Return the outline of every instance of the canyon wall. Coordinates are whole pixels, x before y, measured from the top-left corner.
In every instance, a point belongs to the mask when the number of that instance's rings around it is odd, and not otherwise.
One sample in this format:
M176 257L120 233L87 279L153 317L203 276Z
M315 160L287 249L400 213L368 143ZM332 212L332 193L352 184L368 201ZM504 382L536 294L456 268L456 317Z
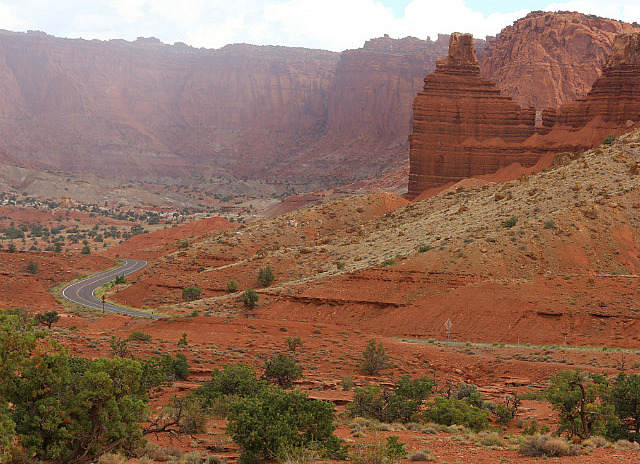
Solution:
M374 177L406 165L414 96L422 89L424 76L435 70L435 59L447 54L448 36L440 36L435 40L377 38L369 41L362 48L341 53L271 46L230 45L218 50L196 49L183 44L165 45L154 39L96 41L60 39L39 32L19 33L0 31L0 148L19 163L39 167L104 174L122 178L188 184L192 176L217 176L291 182L299 190L322 188ZM479 74L497 82L489 93L495 97L496 88L521 103L538 107L548 101L562 101L589 88L609 52L612 35L633 25L571 13L532 13L504 30L498 37L474 41L480 60ZM504 131L497 120L482 126L485 133ZM487 156L480 171L498 163ZM486 84L478 84L481 93L489 90ZM462 137L454 132L451 141Z
M509 97L500 94L494 83L481 77L471 38L469 34L452 34L450 41L449 54L446 59L438 61L436 71L425 78L424 88L415 99L413 131L410 137L410 167L408 196L414 198L424 190L475 175L490 173L516 162L528 167L536 163L542 154L583 150L601 143L608 134L618 135L640 126L640 32L616 35L610 55L602 73L586 96L556 108L546 109L542 115L542 126L535 127L535 108L522 108Z
M433 70L435 58L446 51L447 35L434 42L410 38L397 40L386 37L369 41L364 48L341 53L272 46L230 45L218 50L195 49L182 44L170 46L153 39L139 39L132 43L115 39L109 42L60 39L36 32L14 33L0 31L0 146L22 160L57 169L94 172L134 179L183 181L194 175L216 175L244 178L280 179L290 176L304 183L336 183L370 176L406 160L406 137L410 128L411 104L425 74ZM371 163L351 161L370 157L373 150L381 155Z
M614 38L617 34L640 30L637 25L600 17L572 12L538 12L531 13L502 30L496 38L489 38L481 65L481 75L493 81L503 92L524 107L534 106L539 111L569 102L585 95L602 72L602 68L611 52Z

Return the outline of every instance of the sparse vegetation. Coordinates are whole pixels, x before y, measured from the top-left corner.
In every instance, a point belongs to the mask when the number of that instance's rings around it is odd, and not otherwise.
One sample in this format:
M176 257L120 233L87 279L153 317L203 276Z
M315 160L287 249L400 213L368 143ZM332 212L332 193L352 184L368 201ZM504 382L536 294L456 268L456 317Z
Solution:
M277 385L283 388L290 388L295 380L302 378L302 369L297 363L296 359L288 354L280 353L272 356L263 364L264 371L263 378L268 381Z
M242 295L242 300L244 304L247 308L254 308L257 303L259 299L259 297L257 293L254 289L250 288L244 291Z
M370 339L363 353L363 359L360 366L365 373L369 375L377 375L384 369L388 368L390 365L390 358L381 342L376 345L375 339Z
M25 267L26 271L32 274L36 275L39 269L39 263L31 260L30 259Z
M233 293L237 291L238 289L238 284L233 280L232 280L227 283L226 290L229 293Z
M264 287L268 287L274 281L275 277L272 267L268 265L264 268L259 268L258 278L258 282L260 286Z
M512 228L517 224L518 220L519 219L515 216L511 216L511 217L504 221L502 225L503 225L504 228Z
M182 298L186 301L194 301L200 298L202 293L202 289L200 287L196 286L192 286L190 287L184 288L182 291Z
M35 319L40 323L46 325L50 329L53 324L59 321L60 317L57 311L50 311L40 314L36 314Z

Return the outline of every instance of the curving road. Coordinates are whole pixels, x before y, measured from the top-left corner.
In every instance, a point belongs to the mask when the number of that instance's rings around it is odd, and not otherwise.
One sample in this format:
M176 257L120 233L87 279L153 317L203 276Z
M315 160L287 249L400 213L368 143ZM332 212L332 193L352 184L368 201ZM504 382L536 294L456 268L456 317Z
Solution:
M103 302L94 295L95 290L104 284L112 281L118 276L131 274L143 268L147 265L146 261L134 259L121 259L125 263L117 268L98 273L88 278L65 287L62 292L63 297L75 303L99 310L103 310L115 313L132 316L156 319L163 317L144 312L126 308L113 304L105 302L103 308Z

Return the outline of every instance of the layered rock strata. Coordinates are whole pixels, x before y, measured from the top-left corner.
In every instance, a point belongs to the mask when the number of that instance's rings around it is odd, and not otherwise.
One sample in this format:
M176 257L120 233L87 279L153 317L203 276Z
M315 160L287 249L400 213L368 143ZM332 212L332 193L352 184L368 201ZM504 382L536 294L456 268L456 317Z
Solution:
M585 97L559 107L545 110L542 115L542 126L535 128L535 108L523 109L509 97L501 96L494 83L480 77L470 34L455 34L451 36L449 56L437 63L435 72L425 78L425 86L415 99L413 132L410 137L410 168L408 197L415 197L424 190L475 175L490 173L516 162L527 167L536 163L542 154L564 151L577 151L590 148L602 142L608 134L618 135L640 126L640 32L616 35L610 56L602 74Z
M585 96L601 73L609 55L616 35L640 30L637 25L606 18L572 12L546 12L539 11L531 13L502 30L496 38L489 38L484 55L481 59L481 75L493 81L503 92L524 107L535 106L538 111L559 106Z
M450 36L449 55L436 63L436 71L424 78L424 87L414 100L414 112L413 131L410 137L410 170L408 196L413 197L425 189L467 177L494 172L500 167L515 162L527 165L534 164L538 157L537 153L523 152L520 145L535 132L535 108L523 109L509 97L501 95L500 90L490 81L480 76L480 70L471 35L455 33Z

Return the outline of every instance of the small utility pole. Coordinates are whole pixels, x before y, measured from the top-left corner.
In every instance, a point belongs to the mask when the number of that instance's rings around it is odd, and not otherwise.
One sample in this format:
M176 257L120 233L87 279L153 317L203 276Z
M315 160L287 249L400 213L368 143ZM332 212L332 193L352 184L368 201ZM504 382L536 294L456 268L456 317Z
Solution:
M102 311L104 315L105 309L105 295L102 295L101 300L102 298Z

